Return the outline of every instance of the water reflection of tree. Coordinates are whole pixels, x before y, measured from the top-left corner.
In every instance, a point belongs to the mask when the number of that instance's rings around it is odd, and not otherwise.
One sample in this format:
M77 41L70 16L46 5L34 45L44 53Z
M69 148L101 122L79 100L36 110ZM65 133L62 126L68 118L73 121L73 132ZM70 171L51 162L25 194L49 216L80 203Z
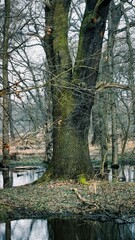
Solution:
M28 170L24 172L25 171L15 171L12 169L8 170L10 169L4 169L0 171L0 188L6 188L16 186L27 184L32 182L36 180L43 175L44 171L44 169L40 170L42 169L36 170Z
M10 235L11 239L15 239L19 240L26 239L33 240L38 239L42 240L46 240L50 239L48 238L47 221L48 220L35 219L23 219L19 220L11 221L11 233ZM8 228L7 224L6 227ZM7 228L6 231L8 231Z
M32 219L13 221L7 221L5 225L5 236L3 235L4 231L0 232L0 239L4 239L8 240L15 239L19 240L26 239L33 240L37 239L44 240L86 240L90 239L95 240L99 239L102 240L123 240L127 239L129 240L133 240L135 235L135 223L131 224L120 224L113 222L115 221L109 222L103 222L86 220L86 221L71 219L61 219L57 218L59 219L41 220Z
M111 169L109 173L108 179L109 181L116 180L130 182L135 182L135 166L126 165L122 165L118 168L120 169Z
M11 221L8 220L6 223L6 230L5 228L6 235L5 233L6 237L6 240L11 240Z
M98 240L96 239L104 240L108 239L109 240L118 240L133 239L134 233L134 229L132 232L132 228L131 225L115 224L117 223L111 222L103 222L91 221L87 221L81 222L83 221L75 220L54 219L52 220L48 220L49 239L54 240L58 240L62 239L67 240L89 240L87 239Z

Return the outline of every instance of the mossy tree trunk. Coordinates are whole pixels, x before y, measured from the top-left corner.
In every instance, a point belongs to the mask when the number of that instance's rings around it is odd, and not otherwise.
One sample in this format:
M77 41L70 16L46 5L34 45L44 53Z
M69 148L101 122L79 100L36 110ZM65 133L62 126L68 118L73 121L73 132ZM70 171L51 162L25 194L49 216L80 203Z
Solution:
M49 168L52 170L53 176L58 177L73 178L82 173L92 175L92 165L90 159L89 153L88 138L90 115L94 97L94 88L96 83L102 46L103 37L104 33L109 1L104 0L102 1L86 1L86 8L80 31L80 35L78 52L74 69L72 65L68 47L68 15L71 1L58 0L53 4L52 0L50 5L46 5L45 12L46 10L46 33L44 39L44 46L50 70L50 80L52 84L53 108L53 159Z

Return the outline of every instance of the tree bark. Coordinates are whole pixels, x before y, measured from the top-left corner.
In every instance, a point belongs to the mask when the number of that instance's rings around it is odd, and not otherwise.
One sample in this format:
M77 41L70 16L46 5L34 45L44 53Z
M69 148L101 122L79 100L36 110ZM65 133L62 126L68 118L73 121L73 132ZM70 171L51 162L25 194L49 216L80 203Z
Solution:
M113 82L113 76L114 62L113 49L115 41L115 32L117 29L120 19L121 15L121 11L119 9L119 5L115 7L114 3L112 2L110 5L110 9L108 19L109 24L108 35L108 66L110 78L110 82ZM112 131L112 165L114 166L118 164L118 145L117 128L117 113L116 100L116 96L114 92L115 91L111 91L111 113ZM118 18L114 19L114 13L117 12L117 17Z
M118 145L117 130L117 111L115 97L114 93L112 91L111 102L111 111L112 127L112 165L114 166L118 164Z
M53 101L53 160L49 168L52 170L53 176L60 177L73 178L82 173L92 175L92 164L90 160L88 140L88 136L91 110L93 105L94 95L94 89L97 78L103 38L104 33L109 1L90 1L86 1L86 8L80 32L80 36L77 59L73 70L68 47L68 14L71 1L66 1L60 0L55 2L51 8L46 6L46 33L44 39L44 47L46 51L47 58L50 69ZM87 88L91 89L91 92L87 90Z

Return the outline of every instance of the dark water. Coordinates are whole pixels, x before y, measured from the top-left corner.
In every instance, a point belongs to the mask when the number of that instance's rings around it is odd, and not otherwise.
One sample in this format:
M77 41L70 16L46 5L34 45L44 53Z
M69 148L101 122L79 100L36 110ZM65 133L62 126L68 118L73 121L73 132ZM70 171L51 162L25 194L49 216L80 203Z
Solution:
M19 170L13 169L15 170L6 170L0 171L0 188L11 187L19 186L34 182L36 180L43 175L43 174L45 170L42 168L38 168L37 166L37 169L27 170Z
M20 220L8 221L5 223L0 223L0 240L10 240L8 239L17 240L135 240L135 223L127 224L118 224L111 222L84 221L79 220L75 220L69 219L70 220L60 219L43 220L41 219L36 220L28 219L24 219Z

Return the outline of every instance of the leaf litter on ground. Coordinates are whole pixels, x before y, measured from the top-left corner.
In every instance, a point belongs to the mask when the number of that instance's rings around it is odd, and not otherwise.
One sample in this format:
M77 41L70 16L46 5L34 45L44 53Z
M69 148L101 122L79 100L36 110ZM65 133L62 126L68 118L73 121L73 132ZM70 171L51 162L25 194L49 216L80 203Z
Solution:
M127 214L131 214L131 215L135 213L135 198L134 200L135 192L135 183L123 183L115 182L110 183L106 181L96 181L96 193L90 189L90 183L87 185L80 184L72 180L68 180L62 181L51 181L45 184L29 185L18 187L3 189L0 190L0 204L7 205L8 207L6 210L7 214L14 215L14 211L18 211L18 214L24 212L27 217L27 213L35 214L40 214L44 215L48 214L52 215L63 215L68 213L73 216L80 214L84 216L90 214L113 214L118 215Z

